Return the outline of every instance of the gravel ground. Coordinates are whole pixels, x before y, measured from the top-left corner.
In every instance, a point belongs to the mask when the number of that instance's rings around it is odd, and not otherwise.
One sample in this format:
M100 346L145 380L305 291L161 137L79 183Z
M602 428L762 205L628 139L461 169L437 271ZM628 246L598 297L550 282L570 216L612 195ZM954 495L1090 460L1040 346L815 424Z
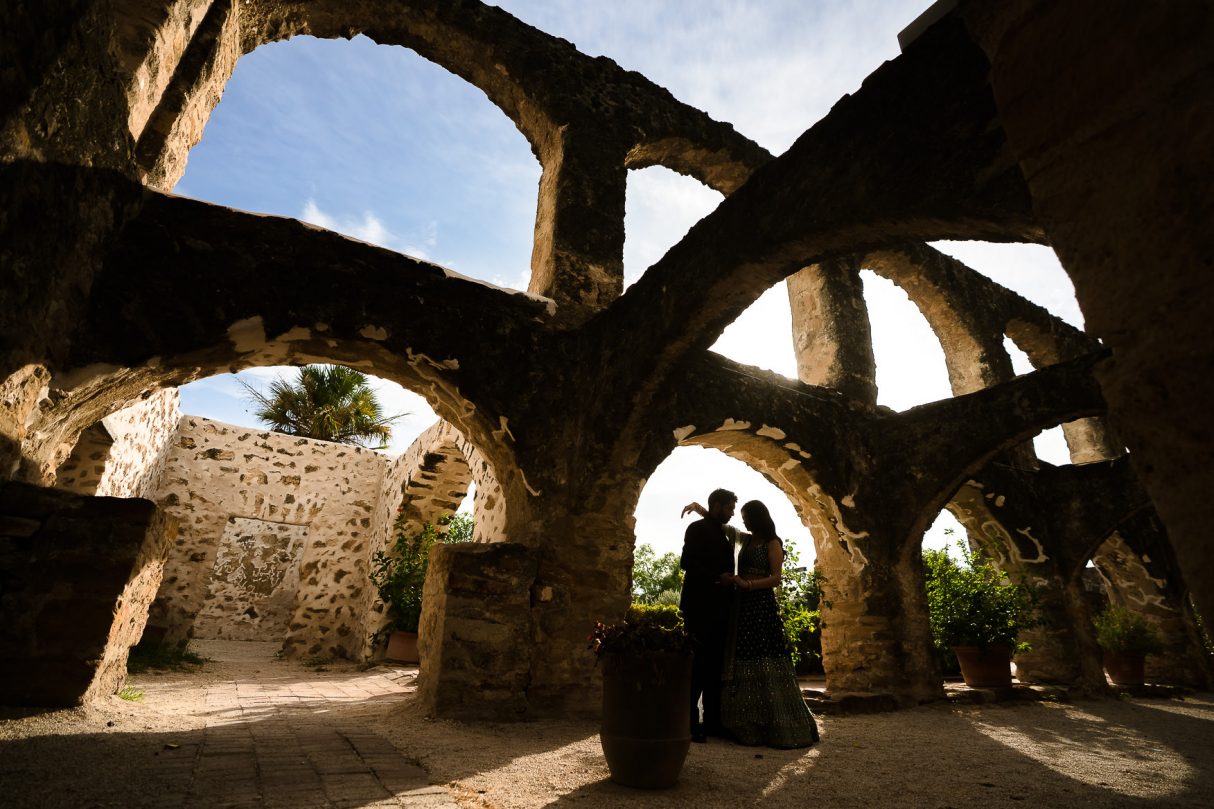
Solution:
M942 703L888 714L820 718L823 743L805 752L744 748L718 740L692 747L679 784L669 791L637 791L610 783L594 724L542 721L513 724L465 724L427 718L407 693L391 705L347 702L316 709L317 721L367 727L389 739L406 758L416 761L463 806L507 809L564 805L707 807L725 806L912 807L1026 806L1107 807L1209 807L1214 805L1214 695L1203 693L1180 700L1133 699L959 707ZM168 744L187 744L203 730L209 712L204 690L247 681L349 679L360 675L355 667L332 664L325 672L290 662L254 659L208 663L200 672L136 675L130 683L145 693L138 703L111 698L87 708L44 712L0 708L0 806L150 806L190 772L163 766Z

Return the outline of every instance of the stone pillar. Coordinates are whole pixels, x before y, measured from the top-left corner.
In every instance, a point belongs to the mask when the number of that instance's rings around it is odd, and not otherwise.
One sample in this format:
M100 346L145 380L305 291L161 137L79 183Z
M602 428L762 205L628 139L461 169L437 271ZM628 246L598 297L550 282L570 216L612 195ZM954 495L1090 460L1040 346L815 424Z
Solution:
M1214 320L1214 277L1209 264L1214 251L1214 197L1204 191L1214 176L1214 104L1214 15L1209 4L1177 0L1109 5L1095 0L1060 3L1020 0L997 4L965 2L960 11L992 64L990 81L1010 155L1019 161L1033 201L1034 211L1072 281L1089 332L1105 341L1113 356L1097 370L1113 424L1162 517L1199 611L1209 622L1214 615L1214 545L1208 534L1214 519L1214 423L1214 357L1209 326Z
M892 549L900 545L870 532L858 531L849 536L835 535L819 541L816 567L822 575L822 651L828 691L835 696L843 693L858 692L892 695L901 705L912 705L943 696L941 673L930 651L931 645L922 559L916 554L898 556Z
M532 620L533 587L538 565L535 551L519 544L502 542L489 544L436 545L431 555L423 597L423 612L419 629L421 668L418 697L426 712L447 718L464 719L519 720L529 715L529 693L532 677L535 631Z
M627 174L622 151L590 134L574 135L563 129L541 152L543 170L540 182L529 292L552 298L558 306L557 317L568 325L577 325L621 295L623 288L624 215Z
M117 692L125 678L128 649L140 639L151 602L160 583L165 558L177 524L147 500L87 497L10 481L0 491L0 605L4 623L0 628L0 700L10 704L69 706Z
M789 277L786 283L791 308L793 340L800 380L805 383L833 388L870 405L876 403L877 392L870 323L857 261L853 258L842 258L810 266Z
M623 619L631 599L629 588L635 534L630 509L607 508L602 512L554 517L541 521L548 528L544 544L537 551L539 563L534 591L534 617L537 639L529 697L532 715L597 717L601 710L601 680L594 656L587 650L587 639L596 621L611 623ZM620 518L619 513L629 514L626 521Z

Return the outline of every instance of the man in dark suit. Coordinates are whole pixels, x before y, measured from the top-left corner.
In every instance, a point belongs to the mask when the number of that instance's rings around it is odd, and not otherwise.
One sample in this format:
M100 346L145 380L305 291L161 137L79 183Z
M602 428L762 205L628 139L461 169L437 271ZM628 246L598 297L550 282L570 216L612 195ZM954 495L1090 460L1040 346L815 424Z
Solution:
M721 734L721 679L729 601L731 590L729 578L734 572L734 554L735 530L727 524L733 515L737 501L736 494L719 488L709 495L707 515L690 525L686 531L680 564L685 573L680 603L686 628L695 641L691 688L691 729L693 741L704 742L707 735ZM702 696L705 715L701 723L698 704Z

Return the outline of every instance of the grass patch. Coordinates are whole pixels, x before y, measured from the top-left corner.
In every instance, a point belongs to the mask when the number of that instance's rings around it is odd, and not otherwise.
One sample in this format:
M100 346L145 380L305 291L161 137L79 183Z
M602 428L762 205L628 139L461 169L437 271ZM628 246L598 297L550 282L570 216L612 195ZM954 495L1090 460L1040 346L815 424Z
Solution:
M128 672L133 673L140 673L150 670L168 670L189 671L205 663L208 659L175 644L153 643L141 643L131 649L128 659Z
M128 701L138 701L142 700L144 696L144 692L130 685L124 685L117 695L122 699Z

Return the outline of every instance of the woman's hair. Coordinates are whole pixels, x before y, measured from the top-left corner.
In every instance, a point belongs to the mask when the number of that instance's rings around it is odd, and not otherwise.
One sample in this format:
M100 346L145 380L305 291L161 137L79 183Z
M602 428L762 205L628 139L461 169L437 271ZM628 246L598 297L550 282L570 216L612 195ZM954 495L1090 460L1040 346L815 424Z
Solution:
M765 504L757 500L752 500L742 506L741 513L750 521L750 527L754 535L765 541L769 541L773 539L778 539L775 528L774 522Z

